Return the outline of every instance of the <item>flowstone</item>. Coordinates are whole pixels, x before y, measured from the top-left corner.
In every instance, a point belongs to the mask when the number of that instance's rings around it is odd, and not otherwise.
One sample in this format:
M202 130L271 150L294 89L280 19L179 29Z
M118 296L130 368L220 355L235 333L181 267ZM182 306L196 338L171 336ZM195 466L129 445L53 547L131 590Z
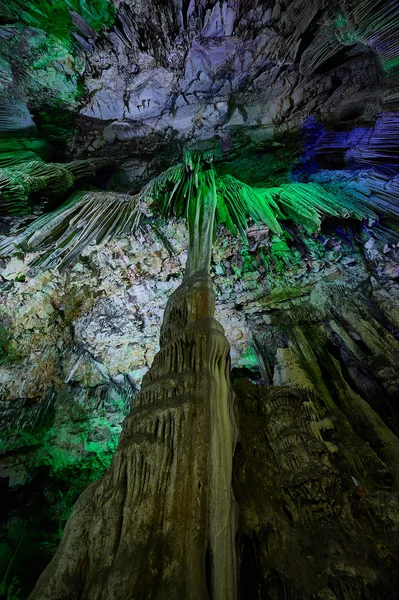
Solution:
M214 319L214 293L211 279L203 270L185 280L168 301L160 339L160 348L124 423L119 445L111 465L105 475L82 494L68 523L56 555L39 580L31 599L108 599L139 598L232 599L236 597L236 570L235 549L236 511L232 488L232 461L237 436L230 379L229 345L222 328Z

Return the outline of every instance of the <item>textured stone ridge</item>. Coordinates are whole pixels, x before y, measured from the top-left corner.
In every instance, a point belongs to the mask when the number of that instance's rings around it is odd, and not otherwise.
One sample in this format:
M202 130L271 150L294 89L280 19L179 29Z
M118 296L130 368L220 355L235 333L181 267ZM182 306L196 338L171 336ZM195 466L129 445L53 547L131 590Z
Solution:
M228 599L236 597L235 535L235 503L232 491L232 463L236 434L230 373L229 345L222 328L214 319L214 296L211 278L206 275L198 274L183 283L169 300L161 333L160 350L143 382L141 391L133 401L131 411L125 422L119 445L111 466L101 480L89 487L79 499L55 557L38 582L30 599L85 598L89 599L158 598L203 598Z
M126 419L113 463L102 479L84 491L67 526L58 552L40 579L31 600L68 599L216 598L322 600L389 600L396 597L395 584L398 578L399 500L397 490L398 427L386 411L397 396L394 368L399 352L395 338L377 322L370 299L338 282L319 283L302 303L276 308L257 334L257 345L264 372L273 371L274 385L254 385L243 377L230 387L229 345L220 326L212 317L215 306L211 278L199 275L186 280L172 295L166 309L158 352ZM355 366L358 356L371 372L362 374ZM240 440L234 452L237 433L233 411L238 417ZM373 386L373 377L387 384L385 390ZM373 390L378 392L378 413L373 410ZM366 344L369 348L367 361L362 353Z
M396 588L399 573L398 554L399 513L398 496L390 491L388 469L367 445L368 434L354 435L344 415L335 413L332 421L325 417L319 421L319 436L310 425L323 406L317 397L307 395L294 386L266 387L255 386L242 378L234 387L240 414L240 448L235 457L234 491L240 507L238 535L239 598L283 598L299 600L360 600L393 599L397 597ZM342 447L354 460L362 464L361 474L352 479L353 468L342 460ZM341 429L341 439L335 449L329 439L338 440L333 429Z

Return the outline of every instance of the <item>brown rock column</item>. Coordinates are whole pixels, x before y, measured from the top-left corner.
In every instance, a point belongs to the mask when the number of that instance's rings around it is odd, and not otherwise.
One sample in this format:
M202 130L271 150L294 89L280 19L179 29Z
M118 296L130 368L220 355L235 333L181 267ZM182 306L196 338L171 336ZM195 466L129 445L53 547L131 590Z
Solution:
M80 498L68 523L57 553L39 580L30 600L61 599L113 600L155 598L228 600L236 598L235 503L232 491L232 460L236 438L236 431L230 375L229 345L222 328L214 319L214 291L206 269L186 279L168 301L161 333L160 348L124 423L121 439L112 464L101 480L89 487Z

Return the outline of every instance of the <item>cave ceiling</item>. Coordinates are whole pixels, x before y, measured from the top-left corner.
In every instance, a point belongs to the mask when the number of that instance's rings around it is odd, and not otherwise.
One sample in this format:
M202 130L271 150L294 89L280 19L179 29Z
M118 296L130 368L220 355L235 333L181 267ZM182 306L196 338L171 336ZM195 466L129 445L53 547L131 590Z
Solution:
M205 2L161 1L113 2L98 0L88 3L59 1L51 3L18 1L2 3L2 25L1 34L2 68L3 128L10 130L35 127L40 137L58 146L58 152L77 157L112 155L120 161L126 160L128 174L135 156L168 163L186 147L210 148L227 159L241 148L265 144L276 134L298 131L309 114L330 129L347 131L356 124L372 123L380 112L394 110L397 102L397 10L391 2L330 2L325 0L281 2Z

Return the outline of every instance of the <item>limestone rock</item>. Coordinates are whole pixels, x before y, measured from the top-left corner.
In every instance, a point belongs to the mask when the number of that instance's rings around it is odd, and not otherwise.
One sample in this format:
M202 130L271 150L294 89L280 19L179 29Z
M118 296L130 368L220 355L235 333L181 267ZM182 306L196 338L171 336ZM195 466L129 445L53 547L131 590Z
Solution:
M201 598L213 597L221 600L236 597L235 528L235 503L231 488L233 455L236 438L236 429L229 378L229 346L221 327L213 318L214 301L210 277L197 275L185 281L169 300L161 333L160 348L125 421L120 443L110 468L101 480L87 489L78 502L55 557L40 579L30 598L103 598L131 598L150 594L154 597Z

